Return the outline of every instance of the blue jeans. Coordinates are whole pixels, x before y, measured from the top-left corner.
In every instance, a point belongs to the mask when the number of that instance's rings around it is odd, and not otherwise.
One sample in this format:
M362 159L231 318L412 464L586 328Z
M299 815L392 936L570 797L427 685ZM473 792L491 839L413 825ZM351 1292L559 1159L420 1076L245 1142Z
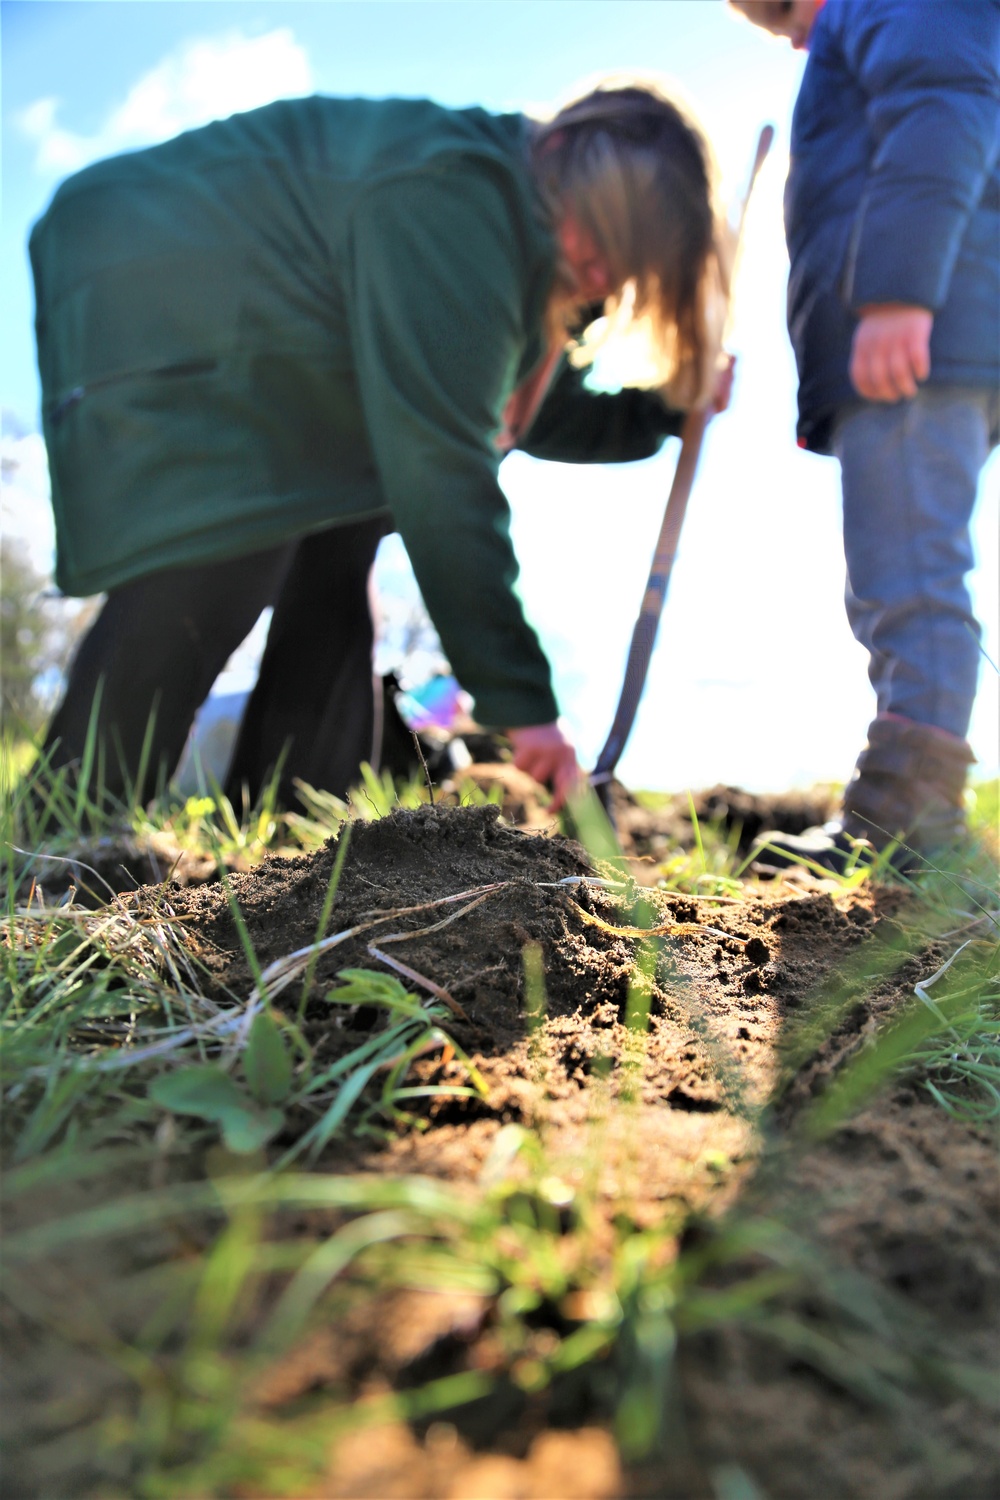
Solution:
M972 613L965 577L974 561L969 528L980 474L997 424L997 393L982 389L934 386L922 389L916 398L891 405L868 404L846 411L834 431L833 449L841 464L847 573L846 606L854 636L870 653L869 675L877 696L879 715L892 713L966 737L978 681L980 628Z

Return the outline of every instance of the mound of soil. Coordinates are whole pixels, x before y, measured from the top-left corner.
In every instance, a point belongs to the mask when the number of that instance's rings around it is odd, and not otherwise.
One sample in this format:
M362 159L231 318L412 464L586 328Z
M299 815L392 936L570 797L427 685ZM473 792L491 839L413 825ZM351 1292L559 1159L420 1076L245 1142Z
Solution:
M703 837L707 831L722 835L738 855L746 855L760 833L771 832L798 835L829 820L839 804L834 787L822 786L779 794L752 794L740 788L720 784L701 792L677 794L652 807L646 799L638 799L617 781L612 786L612 802L617 832L624 852L631 858L646 861L661 861L673 846L688 850L696 846L696 824Z
M736 853L746 854L758 834L768 829L795 835L830 818L837 802L832 789L824 787L778 795L752 794L737 787L719 786L692 794L679 794L651 806L614 781L612 798L616 828L624 855L634 862L633 875L642 883L656 883L658 861L675 848L690 849L696 845L695 820L702 831L717 830L729 838ZM182 886L212 883L219 878L216 859L183 846L169 831L157 831L141 839L130 833L108 834L86 840L55 857L44 855L33 870L37 893L54 904L72 888L79 903L98 908L113 895L167 880ZM440 783L438 797L459 804L470 784L486 793L499 791L504 819L524 831L556 833L559 825L548 809L548 794L533 779L506 761L477 762ZM229 870L247 871L253 863L242 853L223 856Z
M425 808L353 827L327 933L356 931L320 958L305 1025L322 1063L352 1048L377 1019L361 1007L338 1025L321 995L343 967L382 967L383 953L408 966L412 988L444 990L457 1010L449 1029L490 1085L487 1100L447 1098L431 1105L423 1130L400 1128L382 1140L339 1141L320 1165L328 1171L413 1172L457 1181L477 1179L504 1124L523 1121L538 1127L561 1178L572 1186L594 1181L608 1217L642 1225L715 1221L733 1205L792 1224L834 1262L895 1297L906 1318L945 1330L949 1360L991 1364L1000 1290L1000 1196L993 1138L949 1118L916 1082L894 1085L823 1143L797 1150L777 1173L781 1145L830 1076L952 951L907 928L907 896L893 889L844 895L788 883L744 899L702 899L587 882L594 873L579 845L507 827L494 808ZM685 1431L666 1455L623 1468L591 1394L528 1396L501 1381L496 1399L415 1431L396 1426L340 1444L319 1495L342 1500L376 1497L684 1497L747 1493L748 1475L771 1500L978 1499L1000 1492L1000 1451L982 1406L932 1382L894 1406L868 1396L742 1322L681 1341ZM491 1364L489 1316L475 1298L399 1292L357 1311L350 1326L317 1332L259 1393L262 1405L280 1406L307 1391L352 1388L361 1394ZM231 882L262 966L314 941L337 850L333 843L312 858L271 860ZM253 981L222 890L208 885L170 892L169 905L220 994L247 996ZM636 939L621 929L636 921L661 929L659 953L643 990L650 1026L642 1042L626 1022L635 999ZM532 943L542 952L544 1017L529 1026L522 953ZM415 1077L425 1083L464 1082L462 1066L445 1052L420 1060ZM780 1093L780 1104L763 1116L779 1137L762 1174L761 1106Z
M722 836L737 857L748 853L759 834L773 832L797 835L832 818L840 800L834 787L825 785L779 794L753 794L741 788L719 784L706 790L663 797L633 794L620 781L611 782L612 815L621 850L630 861L633 877L642 884L655 884L659 874L658 865L674 851L694 849L699 837ZM485 790L500 787L504 817L525 831L556 832L556 823L548 809L548 796L531 778L505 762L475 763L443 784L446 791L453 788L460 797L463 786L470 782Z
M586 1153L593 1075L608 1071L613 1090L632 1047L626 1016L636 943L616 930L628 922L620 896L584 881L592 871L583 850L568 840L527 835L502 823L496 808L424 808L353 827L331 917L331 931L348 930L379 916L381 921L321 957L314 977L320 990L343 968L382 965L370 952L373 944L446 991L462 1012L449 1028L489 1084L489 1102L450 1100L433 1112L433 1131L401 1134L379 1153L377 1164L387 1170L475 1177L502 1123L546 1123L554 1152ZM649 1001L652 1020L627 1152L636 1187L632 1210L642 1223L671 1203L687 1209L707 1196L729 1196L751 1151L746 1105L765 1098L775 1070L766 984L754 980L770 959L766 922L739 923L736 936L726 907L658 894L647 918L677 930L677 947L663 955ZM333 844L315 858L269 861L257 871L231 879L261 966L314 941L335 854ZM192 949L222 989L245 995L253 981L223 892L206 887L178 893L171 903ZM358 1044L357 1024L337 1030L321 1000L307 1010L308 1031L324 1063ZM542 949L545 1019L530 1034L525 1018L522 950L531 943ZM724 973L742 993L737 1007L702 1002L695 980ZM429 1062L416 1069L421 1082L463 1082L461 1065ZM435 932L425 930L457 908L431 906L461 891L480 903ZM607 1172L609 1197L621 1197L620 1170L611 1152ZM733 1172L718 1172L713 1153L722 1151Z

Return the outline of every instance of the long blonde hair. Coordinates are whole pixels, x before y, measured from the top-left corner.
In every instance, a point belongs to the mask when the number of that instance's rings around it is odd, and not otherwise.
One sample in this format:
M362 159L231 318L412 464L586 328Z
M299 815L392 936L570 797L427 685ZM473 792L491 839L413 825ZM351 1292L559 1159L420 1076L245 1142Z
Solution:
M607 304L603 338L641 333L646 343L647 383L666 387L672 403L685 408L708 400L719 352L729 289L729 251L726 224L717 211L714 164L705 136L691 118L657 85L608 80L558 111L550 120L537 126L532 146L533 169L545 212L555 227L569 216L589 235L608 269L615 292ZM570 329L580 313L580 298L567 267L560 265L549 313L553 328ZM576 362L583 362L593 354L594 340L583 340Z

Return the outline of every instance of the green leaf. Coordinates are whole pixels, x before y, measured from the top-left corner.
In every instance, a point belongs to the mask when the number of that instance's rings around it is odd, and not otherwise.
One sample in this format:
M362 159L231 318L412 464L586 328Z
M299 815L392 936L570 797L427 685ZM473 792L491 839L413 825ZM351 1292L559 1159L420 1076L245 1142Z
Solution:
M375 818L388 817L397 801L393 778L390 772L386 772L380 777L368 762L362 762L360 768L363 780L363 789L372 805Z
M324 1088L332 1081L352 1071L376 1053L383 1061L395 1055L413 1033L413 1022L409 1020L404 1021L375 1035L320 1073L312 1076L302 1090L303 1094L310 1094Z
M366 1004L397 1006L412 1009L415 999L395 976L368 969L345 969L338 972L338 977L342 982L326 994L326 1001L351 1005Z
M176 1113L188 1114L220 1124L225 1145L236 1154L248 1154L258 1149L280 1129L284 1119L282 1112L275 1108L258 1108L250 1097L221 1069L207 1063L160 1076L151 1083L148 1093L153 1102Z
M81 1070L68 1073L49 1086L31 1114L14 1154L14 1160L20 1162L43 1150L60 1131L88 1090L94 1087L94 1075Z
M341 1126L369 1080L380 1065L380 1058L377 1054L373 1060L360 1067L348 1077L324 1115L299 1141L298 1148L308 1148L313 1159L319 1153Z
M292 1076L292 1062L279 1028L269 1012L260 1011L252 1023L242 1061L244 1074L251 1092L259 1103L270 1105L281 1103L288 1097Z

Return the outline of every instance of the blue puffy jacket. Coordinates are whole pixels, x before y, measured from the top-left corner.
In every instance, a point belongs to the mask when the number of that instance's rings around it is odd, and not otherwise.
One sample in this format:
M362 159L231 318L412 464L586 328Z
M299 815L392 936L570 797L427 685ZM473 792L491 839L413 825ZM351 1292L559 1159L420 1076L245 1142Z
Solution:
M799 369L799 435L802 446L826 452L837 410L859 401L847 374L857 310L869 304L896 302L923 306L936 314L931 344L932 382L996 387L1000 376L1000 9L999 0L828 0L813 25L809 56L793 118L790 169L785 194L785 221L790 260L787 319Z

